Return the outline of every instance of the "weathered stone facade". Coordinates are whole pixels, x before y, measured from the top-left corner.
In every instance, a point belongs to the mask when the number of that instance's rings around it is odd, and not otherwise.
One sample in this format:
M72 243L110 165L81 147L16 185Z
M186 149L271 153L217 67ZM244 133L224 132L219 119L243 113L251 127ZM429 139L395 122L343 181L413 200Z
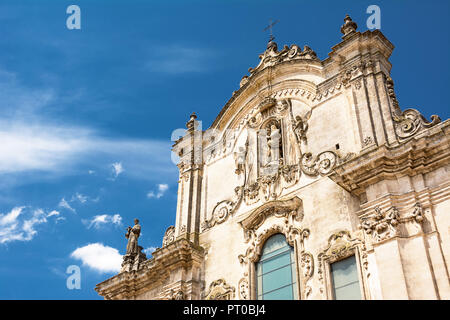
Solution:
M180 172L175 226L167 228L162 247L153 253L153 258L140 263L135 270L125 271L97 285L96 291L107 299L256 299L255 266L266 238L281 232L294 249L299 299L333 299L329 264L351 255L356 255L362 299L450 299L449 269L450 253L450 119L442 122L436 115L428 122L416 109L401 110L395 95L389 59L394 47L379 30L358 32L356 24L347 16L341 29L342 41L333 48L327 59L320 61L310 47L286 46L279 52L275 42L270 41L257 66L241 79L240 87L220 112L209 130L197 130L195 115L187 122L187 135L175 143L173 149L180 158L178 165Z

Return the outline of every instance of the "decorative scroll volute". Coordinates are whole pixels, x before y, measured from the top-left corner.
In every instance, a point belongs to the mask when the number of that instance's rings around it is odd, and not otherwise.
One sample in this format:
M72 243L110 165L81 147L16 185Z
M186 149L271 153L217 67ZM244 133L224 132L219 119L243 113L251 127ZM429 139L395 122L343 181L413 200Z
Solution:
M423 130L431 127L441 122L441 119L436 115L431 116L432 121L428 122L420 113L420 112L414 109L407 109L400 114L393 112L392 114L392 118L394 122L395 131L400 141L407 139L411 137L417 133Z

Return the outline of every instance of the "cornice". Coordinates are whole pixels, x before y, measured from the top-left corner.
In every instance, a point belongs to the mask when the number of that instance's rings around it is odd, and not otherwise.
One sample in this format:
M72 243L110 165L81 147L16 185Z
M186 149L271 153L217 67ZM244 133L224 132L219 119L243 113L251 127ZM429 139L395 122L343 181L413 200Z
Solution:
M385 145L371 148L348 161L334 168L333 172L328 176L334 181L346 190L357 195L361 194L367 187L379 181L384 180L394 179L400 176L412 176L429 172L450 163L450 140L449 136L450 126L450 119L426 130L404 142L395 146L389 147Z
M195 264L201 265L204 255L204 249L200 246L198 246L187 240L182 238L175 241L168 245L153 252L153 258L148 260L143 263L141 268L136 271L122 272L113 277L98 284L95 289L98 294L108 299L129 299L144 291L148 291L169 276L170 271L179 268L188 268Z

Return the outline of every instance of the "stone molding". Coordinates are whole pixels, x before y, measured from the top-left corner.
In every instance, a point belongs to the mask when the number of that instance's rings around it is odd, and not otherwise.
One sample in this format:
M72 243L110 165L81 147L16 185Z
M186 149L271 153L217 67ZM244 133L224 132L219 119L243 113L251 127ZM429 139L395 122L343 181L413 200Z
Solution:
M379 181L385 180L396 179L400 176L405 175L412 176L429 172L439 167L444 166L450 161L450 140L448 132L450 131L450 119L435 126L405 142L399 145L389 147L385 145L369 148L364 152L345 162L337 165L329 176L334 181L349 192L359 195L364 192L367 187Z
M179 239L168 245L153 252L153 258L144 262L142 268L138 270L128 271L122 272L111 278L98 284L95 289L99 294L107 299L134 299L137 295L151 290L154 288L162 286L164 279L169 279L171 274L178 270L189 270L194 267L199 269L204 260L204 249L185 239ZM195 298L195 291L198 289L191 286L201 287L200 279L179 279L180 282L185 282L186 289L183 293L183 298L188 299ZM156 297L156 299L168 299L171 295L163 292ZM178 294L179 289L173 294ZM177 279L171 279L175 283Z

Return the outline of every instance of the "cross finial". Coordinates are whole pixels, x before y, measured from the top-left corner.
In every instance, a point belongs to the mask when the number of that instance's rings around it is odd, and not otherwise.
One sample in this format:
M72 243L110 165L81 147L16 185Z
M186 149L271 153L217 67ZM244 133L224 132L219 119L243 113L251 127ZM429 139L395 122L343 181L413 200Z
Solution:
M269 22L269 25L262 31L264 31L270 30L270 35L269 42L273 41L276 38L273 35L272 28L275 24L279 22L279 20L277 20L274 22L272 22L272 18Z

